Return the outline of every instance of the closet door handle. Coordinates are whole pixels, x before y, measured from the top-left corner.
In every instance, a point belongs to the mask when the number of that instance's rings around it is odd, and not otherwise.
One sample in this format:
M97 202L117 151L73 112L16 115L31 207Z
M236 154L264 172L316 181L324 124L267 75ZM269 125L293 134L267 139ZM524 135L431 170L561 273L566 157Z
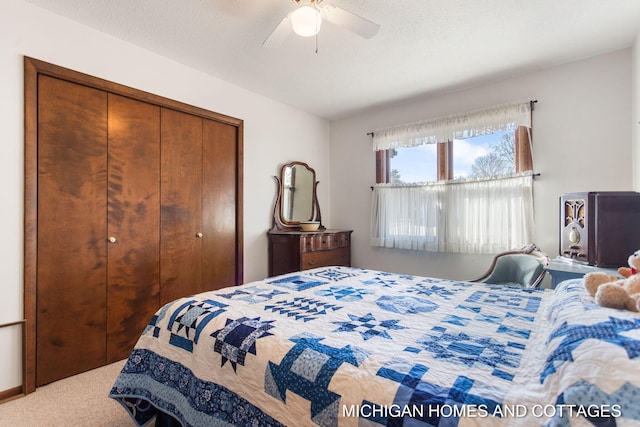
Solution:
M112 237L110 237L107 239L109 243L116 243L117 241L116 237L110 236Z
M203 233L202 232L198 232L197 234L196 232L196 236L197 238L201 238L203 237Z

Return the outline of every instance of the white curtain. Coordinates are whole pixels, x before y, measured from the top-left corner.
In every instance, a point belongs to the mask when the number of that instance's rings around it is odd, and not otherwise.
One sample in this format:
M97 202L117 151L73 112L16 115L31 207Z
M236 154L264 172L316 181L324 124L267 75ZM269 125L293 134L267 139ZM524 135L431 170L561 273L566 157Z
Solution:
M382 247L460 253L494 253L522 246L535 240L533 210L533 178L530 172L506 177L478 180L441 182L417 186L393 186L386 184L375 185L372 198L371 245Z
M473 137L474 136L493 133L521 126L531 127L531 101L521 101L490 107L475 111L390 127L373 131L373 151L384 150L401 147L407 147Z
M385 184L379 184L374 187L372 200L371 245L383 247L431 251L439 251L439 235L441 207L441 193L444 186L436 184L431 185L395 187Z

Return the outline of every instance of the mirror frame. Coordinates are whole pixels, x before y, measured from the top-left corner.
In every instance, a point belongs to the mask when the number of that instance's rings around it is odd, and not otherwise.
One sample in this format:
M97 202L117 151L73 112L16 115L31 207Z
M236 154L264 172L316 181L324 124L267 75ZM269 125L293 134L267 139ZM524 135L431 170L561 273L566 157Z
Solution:
M295 231L301 231L300 221L291 221L285 218L282 211L283 207L282 199L284 194L284 176L286 168L297 166L302 166L309 170L312 174L312 180L313 184L312 193L312 197L311 216L310 221L318 221L320 224L318 230L324 230L325 228L322 223L319 203L317 197L317 187L320 181L316 181L316 175L315 170L306 163L298 161L293 161L282 166L280 172L280 176L273 176L277 183L277 193L274 205L272 230Z

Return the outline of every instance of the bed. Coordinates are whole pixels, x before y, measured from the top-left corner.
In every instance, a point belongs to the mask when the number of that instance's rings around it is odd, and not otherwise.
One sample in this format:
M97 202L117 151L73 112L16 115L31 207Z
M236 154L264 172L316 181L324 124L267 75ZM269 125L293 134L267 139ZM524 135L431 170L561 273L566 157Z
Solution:
M165 305L152 317L114 384L109 396L121 403L138 425L148 425L157 414L167 415L184 426L373 426L523 426L640 425L640 314L598 307L584 291L581 280L564 281L554 290L530 289L414 276L347 267L327 267L273 277L239 286L190 296Z

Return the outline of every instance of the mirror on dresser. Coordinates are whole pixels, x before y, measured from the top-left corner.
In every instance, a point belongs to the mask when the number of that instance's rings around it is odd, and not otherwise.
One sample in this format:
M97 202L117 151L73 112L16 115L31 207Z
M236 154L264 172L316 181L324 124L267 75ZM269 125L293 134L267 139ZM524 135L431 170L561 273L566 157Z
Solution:
M318 185L315 170L305 163L296 161L283 165L279 176L274 176L277 183L277 192L273 215L273 229L284 230L300 230L303 225L310 223L318 223L318 229L323 229L321 214L316 191Z
M326 229L323 224L317 194L318 183L315 170L306 163L295 161L281 166L279 176L274 176L277 183L277 191L274 205L272 229L268 232L269 252L269 276L282 274L319 267L336 265L351 266L351 254L350 250L351 230L334 230Z

